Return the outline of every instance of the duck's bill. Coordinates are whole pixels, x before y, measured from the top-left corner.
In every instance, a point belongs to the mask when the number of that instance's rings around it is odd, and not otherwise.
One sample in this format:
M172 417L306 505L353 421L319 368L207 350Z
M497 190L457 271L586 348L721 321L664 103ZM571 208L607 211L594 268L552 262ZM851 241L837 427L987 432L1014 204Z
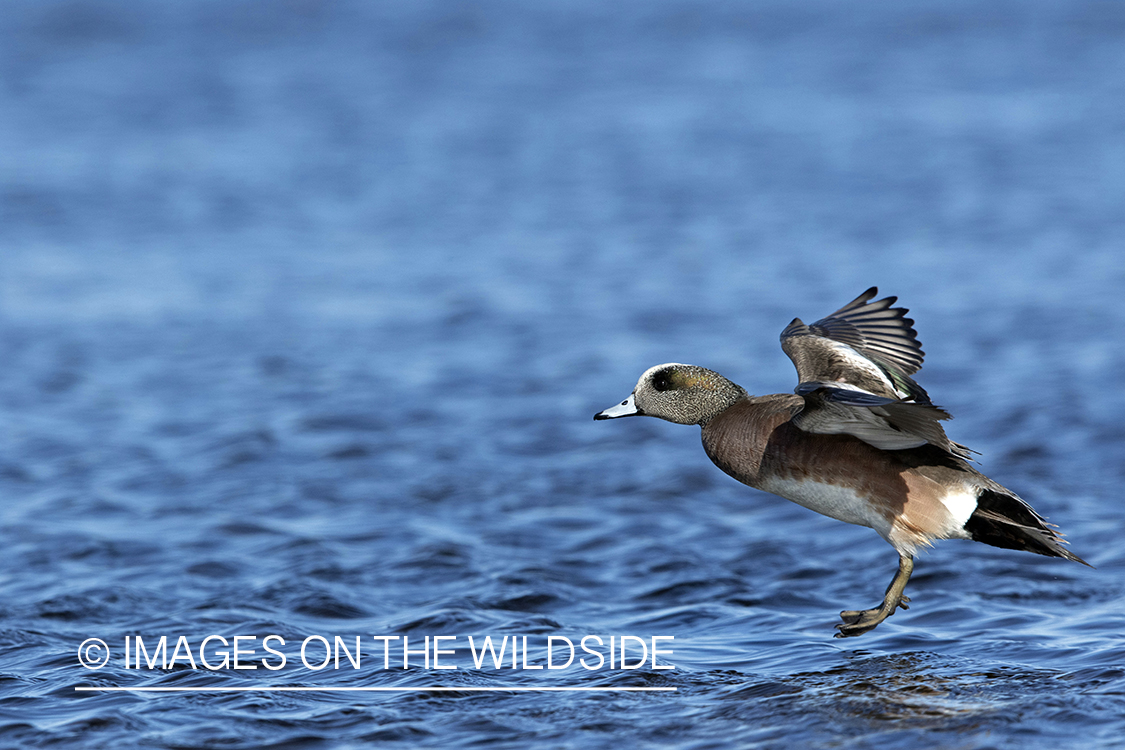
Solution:
M636 407L634 401L634 395L632 393L626 400L614 406L604 410L594 415L594 420L601 420L632 416L643 415L643 412Z

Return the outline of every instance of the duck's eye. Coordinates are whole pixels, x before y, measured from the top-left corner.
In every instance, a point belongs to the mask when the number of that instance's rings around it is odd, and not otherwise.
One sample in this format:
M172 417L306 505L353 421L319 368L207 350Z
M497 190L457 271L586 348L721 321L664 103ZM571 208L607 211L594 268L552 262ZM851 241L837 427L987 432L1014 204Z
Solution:
M653 386L656 391L663 392L671 389L674 387L670 375L667 371L661 371L653 375Z

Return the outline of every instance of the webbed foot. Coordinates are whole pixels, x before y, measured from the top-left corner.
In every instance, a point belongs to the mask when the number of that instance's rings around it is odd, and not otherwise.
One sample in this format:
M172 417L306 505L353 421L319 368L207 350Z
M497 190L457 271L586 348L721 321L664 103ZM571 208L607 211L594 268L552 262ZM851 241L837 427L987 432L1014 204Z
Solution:
M834 636L838 638L858 636L873 629L900 608L907 610L910 599L902 592L913 570L913 558L901 554L899 569L888 588L881 607L865 610L854 610L842 611L840 615L843 622L835 626L838 631Z
M840 615L844 622L850 624L855 622L864 617L872 617L881 611L883 607L857 611L856 610L842 611ZM904 595L902 595L896 607L906 610L909 609L910 598Z

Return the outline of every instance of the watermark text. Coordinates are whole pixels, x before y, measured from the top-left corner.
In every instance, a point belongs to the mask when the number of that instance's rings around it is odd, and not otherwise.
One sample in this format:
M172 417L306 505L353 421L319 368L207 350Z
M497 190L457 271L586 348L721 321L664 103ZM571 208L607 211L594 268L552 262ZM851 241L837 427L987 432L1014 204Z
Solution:
M674 636L594 635L575 637L556 635L411 636L385 635L310 635L298 641L274 634L225 636L213 634L195 638L185 635L125 635L119 649L112 649L102 638L87 638L78 648L79 663L87 669L98 670L111 663L126 669L145 670L187 668L213 671L302 669L311 671L348 669L391 670L419 669L428 670L632 670L673 670L677 667L668 661Z

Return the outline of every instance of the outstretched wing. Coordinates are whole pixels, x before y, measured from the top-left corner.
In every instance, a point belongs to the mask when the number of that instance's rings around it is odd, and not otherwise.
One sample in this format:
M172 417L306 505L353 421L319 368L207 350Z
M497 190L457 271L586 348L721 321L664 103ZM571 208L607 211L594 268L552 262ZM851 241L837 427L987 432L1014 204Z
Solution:
M869 302L878 292L874 286L836 312L808 326L797 317L781 334L781 346L797 368L799 383L795 392L806 400L803 410L792 420L799 429L818 434L850 434L880 449L893 450L917 447L929 443L965 459L971 451L949 440L939 422L951 418L948 413L932 404L926 391L909 376L921 369L924 354L906 309L893 307L896 296Z
M924 354L905 309L890 307L898 298L888 297L872 303L867 302L877 294L877 287L872 287L838 311L808 326L796 317L781 334L782 348L795 364L800 382L846 383L879 395L929 403L927 393L909 377L921 368Z

